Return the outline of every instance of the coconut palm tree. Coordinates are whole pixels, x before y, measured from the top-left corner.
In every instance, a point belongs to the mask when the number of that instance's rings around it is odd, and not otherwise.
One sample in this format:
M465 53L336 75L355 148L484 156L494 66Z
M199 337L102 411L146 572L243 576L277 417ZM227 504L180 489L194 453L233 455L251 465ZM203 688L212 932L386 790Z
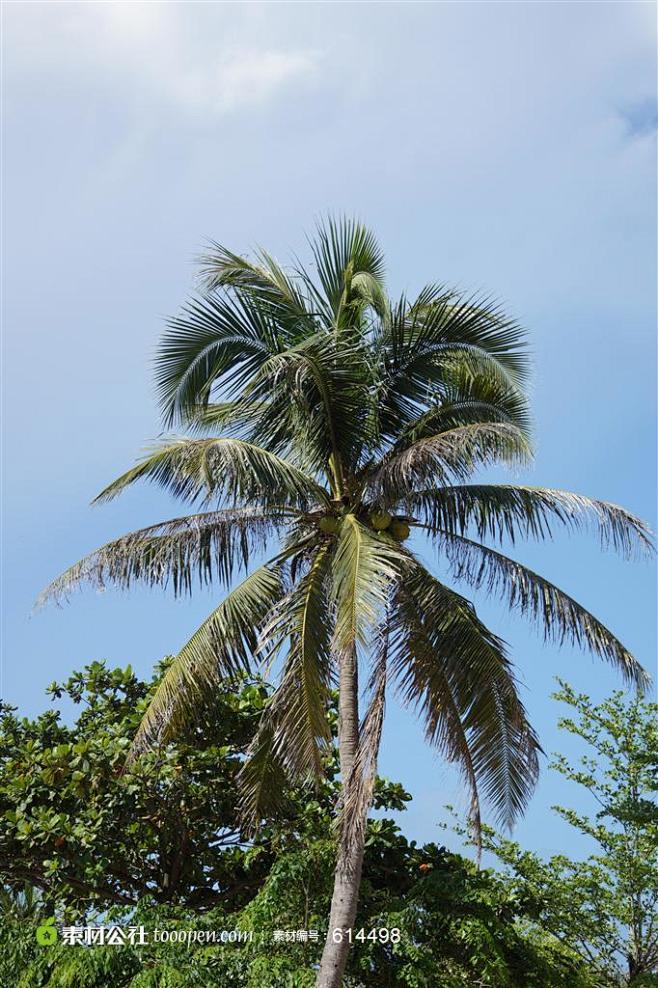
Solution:
M537 777L539 744L525 713L505 643L482 623L472 603L449 585L454 581L491 596L534 620L550 639L577 643L617 667L628 681L642 683L644 671L620 641L576 600L501 551L516 539L551 537L554 526L576 530L591 523L605 543L626 555L652 546L646 525L621 507L558 490L478 482L473 475L490 464L527 465L531 455L525 334L492 300L465 296L441 285L430 284L414 299L389 300L384 289L382 253L373 235L356 221L322 224L311 244L314 275L298 263L287 271L262 250L249 260L213 243L202 260L200 291L168 325L157 357L157 383L166 427L183 426L188 435L161 442L96 497L106 502L140 479L154 482L185 501L196 503L198 512L125 535L78 562L51 585L46 596L64 597L75 584L170 585L179 595L211 581L229 591L168 667L139 730L131 756L173 734L193 717L221 679L279 656L280 676L242 772L242 812L254 826L290 782L320 777L331 740L326 714L332 687L338 682L341 797L335 882L328 934L316 984L328 988L341 984L357 905L367 814L370 805L388 686L419 713L428 741L460 768L470 795L470 820L477 835L482 798L498 820L510 825L526 806ZM421 539L435 548L437 573L430 572L416 552Z

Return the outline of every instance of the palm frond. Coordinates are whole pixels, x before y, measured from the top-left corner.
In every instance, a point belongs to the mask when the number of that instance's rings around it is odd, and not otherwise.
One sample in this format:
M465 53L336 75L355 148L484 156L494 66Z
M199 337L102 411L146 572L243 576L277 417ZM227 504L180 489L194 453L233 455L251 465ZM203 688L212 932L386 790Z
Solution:
M400 631L391 666L404 702L420 709L425 721L427 739L460 765L472 794L472 818L477 828L479 793L485 797L501 822L510 827L527 805L537 779L539 743L528 722L504 644L482 624L470 603L432 577L420 564L415 564L399 585L395 603L395 623Z
M515 320L505 315L503 307L489 296L468 295L439 285L430 285L423 289L415 301L409 306L408 315L412 341L416 352L441 343L469 344L485 351L521 383L527 379L529 368L526 332Z
M653 553L652 533L644 522L618 505L561 490L517 485L498 485L484 484L440 487L411 494L409 500L410 506L431 530L464 534L472 527L479 538L508 539L513 543L519 538L551 538L556 524L574 532L592 528L598 533L602 548L611 548L629 558L636 552Z
M251 662L257 651L267 651L270 642L260 640L260 635L273 609L285 592L280 562L274 561L257 569L238 586L230 592L173 659L158 686L135 736L128 760L134 759L143 749L171 738L184 725L194 723L201 705L207 701L221 680L251 670Z
M241 819L248 828L254 830L265 813L282 808L285 802L284 791L290 781L302 782L320 778L323 768L321 759L331 743L331 733L327 719L331 670L330 640L331 628L326 583L330 567L329 547L324 544L315 552L307 573L274 609L263 635L276 645L289 640L289 649L279 685L270 698L239 776L240 801L239 808Z
M440 399L444 400L456 372L498 382L498 386L520 391L527 374L527 360L524 331L515 323L504 316L498 306L488 300L469 299L446 287L432 285L423 290L417 300L410 304L404 296L390 310L389 318L381 320L375 332L373 346L379 368L381 433L394 442L401 431Z
M216 435L221 431L223 435L233 436L250 440L254 421L266 414L268 406L240 399L229 401L219 402L212 402L188 408L186 412L186 427L196 433L210 432Z
M390 315L390 304L383 283L381 275L377 275L370 271L361 270L351 276L350 288L354 306L360 303L365 307L370 308L383 320Z
M441 389L440 400L431 395L431 402L427 410L419 414L415 404L407 413L407 424L403 424L394 445L396 449L404 448L414 441L458 426L479 423L505 422L515 426L529 437L531 430L531 420L527 397L521 389L489 372L489 368L474 371L460 362L452 368L446 367L445 381Z
M214 292L221 288L232 288L261 305L269 306L285 329L285 337L288 344L294 336L299 336L301 326L307 331L315 332L311 315L308 310L306 298L293 278L264 249L257 249L254 260L236 254L217 242L211 242L210 247L200 258L200 276L206 290Z
M327 463L332 463L338 496L342 493L341 475L358 461L362 449L369 445L374 417L373 403L369 398L370 369L362 348L354 340L318 333L295 346L271 356L253 378L245 392L245 398L266 408L267 412L254 423L253 438L255 442L268 444L268 448L291 449L296 458L316 472L327 472Z
M497 414L492 418L488 415L480 421L509 421L521 428L526 435L530 436L530 417L525 393L496 360L484 351L470 345L444 344L433 349L424 369L416 368L413 375L395 382L393 389L386 378L379 382L378 395L381 430L389 445L398 448L408 444L411 435L416 438L428 433L417 429L418 424L430 424L425 420L440 407L455 404L481 402L486 409L498 402ZM470 386L457 388L454 383L458 377L470 382Z
M384 257L375 237L366 227L354 220L342 219L337 221L330 218L318 226L315 239L310 244L322 290L331 310L338 321L356 295L359 301L367 300L379 294L375 286L382 281L384 274Z
M463 722L464 709L460 693L454 689L451 676L437 657L435 645L428 634L422 620L408 594L402 591L397 602L397 618L402 618L393 637L396 648L395 666L399 681L399 691L405 704L421 710L425 724L426 739L460 769L470 796L468 816L471 831L479 856L481 852L482 814L477 772L466 729Z
M285 346L277 321L269 309L255 304L248 298L230 298L222 296L195 297L182 309L180 314L170 319L160 344L156 360L156 382L165 423L169 426L177 419L185 422L188 413L209 402L214 388L222 386L225 398L234 398L267 357Z
M267 720L261 724L238 775L239 800L238 805L238 815L245 829L253 833L257 830L261 820L269 815L284 810L287 804L286 794L289 781L281 763L275 752L275 727Z
M420 488L467 479L477 468L498 463L519 464L527 462L530 456L530 448L526 437L516 426L506 423L478 423L453 428L418 440L403 450L393 452L385 457L371 473L367 485L371 497L392 504L408 500L410 504L413 494Z
M331 742L331 734L327 718L332 673L331 664L331 618L327 583L331 565L330 548L325 544L316 549L308 571L282 600L274 611L264 634L269 640L289 644L279 685L272 696L262 722L263 730L273 732L273 750L288 777L299 782L320 777L323 770L322 759Z
M630 652L609 630L578 602L541 576L503 554L463 536L447 532L439 533L438 547L448 560L454 579L463 580L475 589L484 589L488 595L496 595L505 600L510 608L528 615L542 627L545 638L560 645L567 641L582 648L586 648L618 669L628 682L645 688L650 677Z
M72 566L51 583L38 599L37 607L51 600L66 600L73 589L84 583L102 590L111 585L127 590L136 583L167 588L171 583L175 596L191 592L195 581L202 585L209 585L215 579L228 586L239 569L247 570L252 555L265 550L271 538L290 522L290 512L273 513L246 508L203 513L170 520L129 533L104 545Z
M267 450L241 439L229 437L194 439L174 439L155 446L140 462L109 485L95 499L95 503L112 499L137 480L145 479L153 481L176 496L191 501L200 500L268 507L283 504L304 509L327 501L326 493L315 481L301 470Z
M391 584L397 577L404 558L392 539L375 533L366 527L352 514L347 514L343 520L341 532L333 560L332 572L334 599L336 612L333 648L340 654L359 645L368 646L368 633L378 625L382 609L385 605Z

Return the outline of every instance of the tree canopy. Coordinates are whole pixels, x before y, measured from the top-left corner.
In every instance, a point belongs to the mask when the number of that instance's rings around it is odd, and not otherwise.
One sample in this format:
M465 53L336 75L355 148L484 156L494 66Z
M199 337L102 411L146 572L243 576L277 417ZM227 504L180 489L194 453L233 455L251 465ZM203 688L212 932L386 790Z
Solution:
M236 772L269 693L262 683L237 682L216 697L196 730L161 748L125 772L120 769L135 726L161 674L161 666L144 682L129 668L115 670L96 662L47 690L54 706L30 721L5 707L0 720L0 879L4 897L0 931L0 984L21 988L106 988L169 988L184 984L229 988L301 988L312 983L322 942L274 943L274 931L314 928L324 934L333 872L337 753L332 749L324 787L288 790L285 811L271 817L252 840L241 834L235 816ZM444 988L464 988L476 979L495 988L591 988L577 954L554 943L535 943L522 927L530 915L511 882L433 844L418 846L381 813L368 823L362 893L356 930L400 929L399 943L363 938L354 950L345 984L360 988L432 988L440 971ZM73 947L59 941L47 947L36 942L36 929L52 915L60 926L75 924L143 926L148 930L253 930L253 943L184 946L163 942L121 947ZM379 811L403 810L410 797L398 783L377 779L373 803ZM76 719L68 723L58 707L73 700ZM337 713L332 705L328 726L335 739Z

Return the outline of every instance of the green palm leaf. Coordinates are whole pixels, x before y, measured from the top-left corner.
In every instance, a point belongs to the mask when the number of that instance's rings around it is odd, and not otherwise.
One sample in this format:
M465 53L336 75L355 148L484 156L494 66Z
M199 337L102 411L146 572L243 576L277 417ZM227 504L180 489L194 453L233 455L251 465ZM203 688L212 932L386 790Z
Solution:
M527 357L523 330L514 321L504 317L499 306L487 299L467 298L444 286L429 285L412 304L404 297L391 310L390 318L384 319L375 327L374 348L379 366L381 432L395 440L401 430L414 421L425 407L435 404L438 396L444 396L456 368L512 388L523 383L527 375Z
M326 495L322 487L300 469L267 450L238 438L223 437L191 440L182 438L168 441L155 447L135 466L115 480L96 497L95 502L110 501L137 480L149 479L178 497L189 501L212 500L228 502L233 505L258 506L273 508L282 504L304 508L326 502Z
M218 243L212 242L209 249L200 257L200 275L205 288L211 292L226 288L235 289L240 296L250 298L259 305L266 302L284 331L284 335L288 343L303 331L315 331L307 300L298 285L266 251L259 249L253 261L235 253Z
M331 663L331 616L329 608L328 585L331 563L329 548L325 543L317 550L307 572L281 601L265 632L271 641L288 642L288 651L284 664L279 685L271 698L263 724L265 732L273 727L273 751L289 777L298 781L310 778L318 779L323 772L322 758L332 740L327 718L332 674Z
M357 221L346 219L335 221L330 219L318 227L315 238L310 244L323 294L338 327L346 317L353 324L348 317L361 309L360 304L376 297L381 298L380 286L384 275L384 257L373 233ZM349 308L356 301L356 308Z
M286 795L289 780L274 750L275 740L275 728L271 722L266 721L259 728L246 760L240 770L239 776L240 798L238 806L238 813L244 827L253 834L258 828L261 820L271 814L282 811L287 804Z
M447 368L439 400L435 393L430 397L428 410L418 415L417 406L411 407L408 413L408 424L402 427L395 444L395 448L404 448L416 440L454 428L475 423L505 422L515 426L528 437L532 429L527 397L521 389L506 380L501 380L487 368L474 370L464 362L462 354L458 354L459 360Z
M404 557L391 539L384 536L379 536L365 526L352 514L347 514L343 521L340 537L333 560L332 578L336 613L334 637L334 647L339 653L360 645L367 648L369 632L376 628L392 582L397 578Z
M368 440L367 428L373 423L372 408L367 399L367 391L369 367L361 349L352 342L327 337L326 333L317 333L297 345L270 357L253 377L245 391L246 400L259 404L265 409L264 414L254 421L253 440L271 448L291 450L315 472L325 470L330 462L337 493L342 494L344 465L358 460L360 450Z
M251 671L251 662L257 651L266 653L271 643L260 637L272 610L284 594L283 578L280 564L273 562L254 571L239 586L232 590L176 655L159 684L136 734L131 752L133 758L144 748L174 736L181 726L197 719L199 705L207 701L221 680L239 673Z
M408 370L409 362L422 357L435 346L449 343L477 347L491 356L519 382L526 381L528 373L528 352L525 331L516 321L505 315L501 305L490 297L471 296L440 285L428 285L409 307L405 334L409 340L405 362Z
M213 389L223 389L225 397L233 397L270 354L282 348L286 343L280 339L280 329L270 310L255 304L250 299L211 296L192 299L177 316L170 319L159 348L156 363L156 380L163 416L168 427L177 419L184 421L198 407L209 403Z

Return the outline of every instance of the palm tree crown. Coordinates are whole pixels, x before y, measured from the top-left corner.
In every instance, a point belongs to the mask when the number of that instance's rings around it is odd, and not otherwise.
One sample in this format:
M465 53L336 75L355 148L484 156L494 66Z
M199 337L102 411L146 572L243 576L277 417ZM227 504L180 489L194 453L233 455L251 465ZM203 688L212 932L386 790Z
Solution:
M190 591L195 583L217 582L229 591L172 662L144 719L133 750L173 734L220 678L281 654L281 675L243 771L243 812L254 821L287 780L318 776L330 738L325 715L335 680L354 688L340 693L342 778L354 780L345 805L368 805L388 684L422 717L428 741L460 766L470 791L472 819L477 829L482 795L500 820L510 825L526 804L537 777L538 740L527 720L505 644L480 621L471 602L445 580L485 591L536 621L555 642L573 641L618 667L628 681L643 682L643 669L618 639L574 599L500 550L501 543L551 536L554 527L596 527L603 542L626 554L652 546L644 523L617 506L558 490L472 482L478 470L492 464L526 465L531 455L530 416L525 390L528 362L523 330L489 300L464 296L441 285L429 285L414 299L389 300L384 289L382 253L373 235L357 222L346 221L322 225L311 245L316 276L298 264L288 272L262 250L251 261L214 243L202 262L202 290L169 324L157 358L157 381L165 424L184 427L189 435L160 443L96 498L108 501L138 479L151 480L202 510L124 536L99 549L60 576L45 593L59 597L79 582L172 585L176 594ZM406 540L411 529L428 538L436 550L440 578L429 571ZM364 717L359 720L356 684L358 669L367 670ZM250 569L265 551L270 561Z

